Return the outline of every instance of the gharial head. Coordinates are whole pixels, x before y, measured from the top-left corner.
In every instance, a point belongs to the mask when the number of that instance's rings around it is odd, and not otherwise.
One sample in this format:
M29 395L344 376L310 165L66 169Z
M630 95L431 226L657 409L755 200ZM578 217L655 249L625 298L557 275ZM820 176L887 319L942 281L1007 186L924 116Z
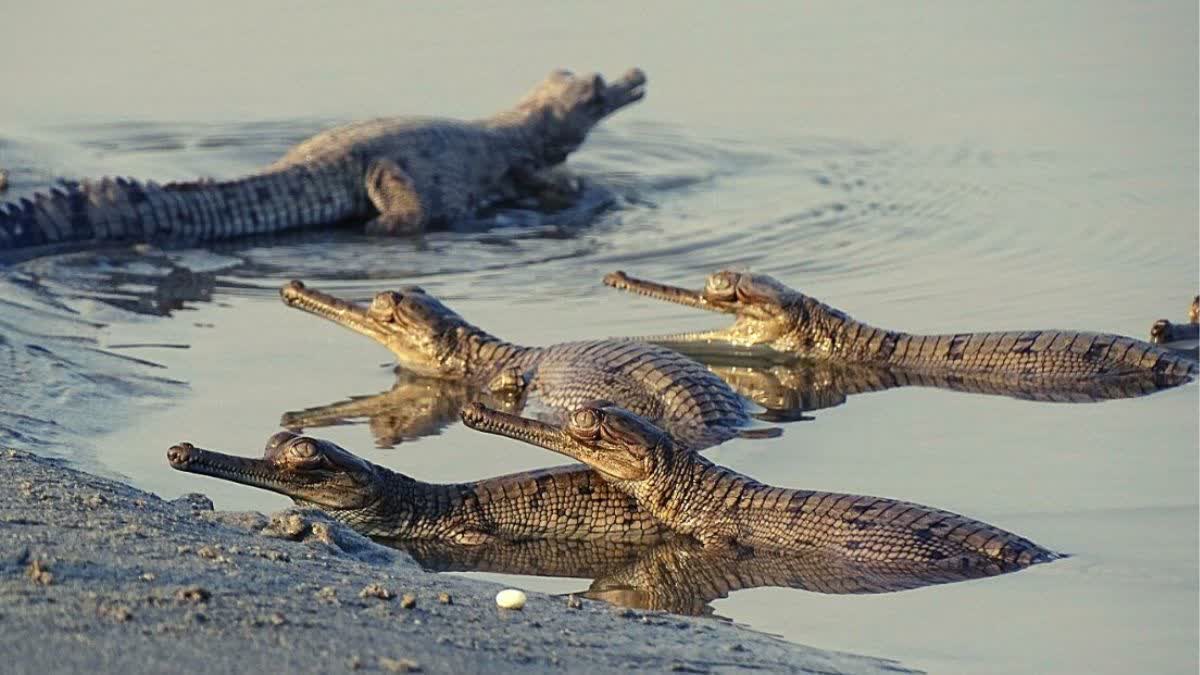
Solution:
M733 325L722 329L646 337L645 340L675 346L683 351L695 351L688 347L701 343L727 344L739 347L765 347L776 351L794 354L805 350L812 341L806 329L811 309L820 306L825 313L844 315L789 287L766 274L722 270L709 275L703 290L697 291L631 277L621 270L604 276L605 285L662 300L735 316Z
M478 402L471 403L462 410L461 417L466 426L487 433L505 436L554 451L586 464L624 491L636 495L640 485L652 478L660 466L687 451L677 447L665 431L637 415L606 401L595 401L579 406L570 412L565 423L559 426L490 409Z
M372 338L390 350L402 367L416 374L434 377L457 377L465 373L466 363L456 350L465 334L478 331L456 313L417 286L408 286L395 291L378 292L367 308L308 287L299 281L293 280L281 288L280 294L285 305L311 313Z
M633 67L618 79L607 83L601 75L594 73L577 75L568 70L560 69L553 71L520 100L513 111L523 119L536 121L542 141L546 144L544 148L545 159L551 163L559 163L583 143L588 132L604 118L644 97L647 79L643 71Z
M292 498L297 504L316 507L331 512L364 510L381 500L385 489L385 478L388 471L354 455L331 442L282 431L273 435L267 443L262 460L239 457L199 448L186 442L171 447L167 452L168 463L176 470L214 477L275 492Z

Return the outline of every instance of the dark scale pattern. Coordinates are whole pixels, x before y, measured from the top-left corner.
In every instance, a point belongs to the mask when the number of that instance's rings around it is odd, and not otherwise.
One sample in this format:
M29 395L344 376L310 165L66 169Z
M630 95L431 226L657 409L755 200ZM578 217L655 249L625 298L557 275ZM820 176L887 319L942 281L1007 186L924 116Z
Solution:
M331 515L367 535L403 539L440 539L467 544L483 543L492 537L508 540L550 537L573 540L607 540L618 542L656 543L668 532L651 516L640 509L632 498L609 485L595 473L577 464L519 473L471 483L442 485L422 483L378 467L380 478L386 484L384 498L367 508L341 511L326 509Z
M799 330L806 334L797 344L824 345L830 356L860 363L885 364L916 372L954 374L1000 374L1041 380L1119 377L1139 373L1153 373L1168 377L1192 377L1200 373L1200 367L1195 360L1174 351L1131 338L1101 333L1058 330L916 335L880 329L849 319L836 310L821 306L832 315L828 321L806 321Z
M598 340L566 343L526 351L512 361L531 374L530 387L542 403L558 410L569 411L589 401L607 400L652 421L692 449L701 449L735 437L750 420L742 398L723 380L698 363L669 349L632 341Z
M668 443L653 450L656 465L650 477L637 481L618 481L617 486L635 496L641 505L678 532L694 536L707 545L734 545L771 551L828 551L856 561L887 562L941 563L953 567L976 564L981 560L1014 568L1055 559L1058 555L1012 533L957 514L912 503L883 498L779 488L765 485Z

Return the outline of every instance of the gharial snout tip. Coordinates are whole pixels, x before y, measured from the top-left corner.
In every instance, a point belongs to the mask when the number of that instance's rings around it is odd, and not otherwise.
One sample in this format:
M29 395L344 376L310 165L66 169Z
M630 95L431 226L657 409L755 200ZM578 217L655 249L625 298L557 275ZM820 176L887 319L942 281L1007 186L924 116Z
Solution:
M610 286L615 286L628 281L628 275L622 270L618 270L607 274L603 277L603 284Z
M188 442L183 442L169 448L166 455L168 461L171 466L176 467L185 466L190 460L195 450L194 445Z

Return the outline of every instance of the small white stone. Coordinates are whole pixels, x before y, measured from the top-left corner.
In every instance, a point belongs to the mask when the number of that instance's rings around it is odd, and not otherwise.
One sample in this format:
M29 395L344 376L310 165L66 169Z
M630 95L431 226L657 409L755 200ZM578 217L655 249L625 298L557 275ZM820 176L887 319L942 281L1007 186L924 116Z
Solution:
M499 592L496 596L496 603L498 607L505 609L520 610L524 607L526 600L526 594L520 590L514 589L506 589Z

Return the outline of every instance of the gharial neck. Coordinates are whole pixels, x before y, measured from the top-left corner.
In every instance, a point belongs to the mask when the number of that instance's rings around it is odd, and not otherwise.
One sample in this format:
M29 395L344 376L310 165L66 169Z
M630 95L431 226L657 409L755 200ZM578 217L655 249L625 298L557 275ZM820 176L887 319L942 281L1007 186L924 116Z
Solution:
M501 368L510 366L521 367L526 365L541 352L541 348L521 346L500 339L474 326L467 325L460 328L450 358L460 362L465 379L472 380L488 378Z
M707 519L711 518L713 489L731 478L730 471L715 464L695 452L673 451L661 454L653 475L639 484L626 484L619 487L634 495L640 507L677 532L687 535L697 535ZM718 510L725 508L722 502L717 505Z
M434 484L418 481L405 475L377 466L376 470L380 486L379 498L360 508L337 509L300 499L295 500L298 504L320 508L340 522L347 524L356 531L367 536L420 539L439 537L451 527L455 520L453 512L460 501L453 498L460 486L453 484Z
M793 335L795 351L818 357L833 358L862 363L882 363L889 362L897 340L905 333L876 327L854 319L844 312L810 297L805 296L787 307L789 314L795 318Z
M556 165L564 161L571 150L557 141L550 113L544 108L528 108L519 107L496 114L480 123L503 140L508 149L522 149L525 154L524 161L514 161L514 165L530 171L534 171Z

